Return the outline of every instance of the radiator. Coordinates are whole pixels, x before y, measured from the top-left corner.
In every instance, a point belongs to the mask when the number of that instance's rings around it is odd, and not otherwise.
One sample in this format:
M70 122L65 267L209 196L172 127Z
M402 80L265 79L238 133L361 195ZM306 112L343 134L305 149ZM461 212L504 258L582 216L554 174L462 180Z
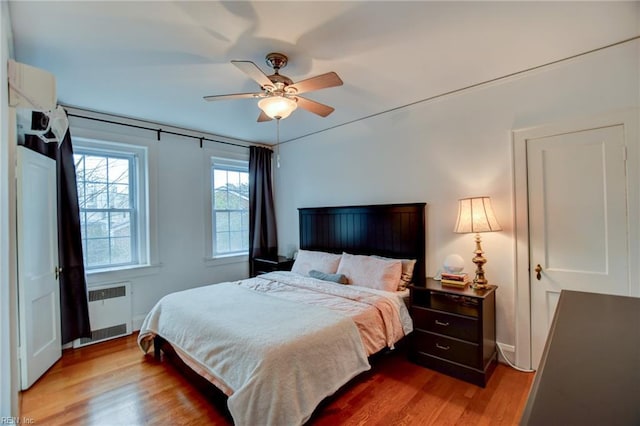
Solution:
M122 282L96 287L90 287L88 293L89 314L91 327L91 338L81 338L74 341L74 348L91 344L130 334L132 333L132 312L130 282Z

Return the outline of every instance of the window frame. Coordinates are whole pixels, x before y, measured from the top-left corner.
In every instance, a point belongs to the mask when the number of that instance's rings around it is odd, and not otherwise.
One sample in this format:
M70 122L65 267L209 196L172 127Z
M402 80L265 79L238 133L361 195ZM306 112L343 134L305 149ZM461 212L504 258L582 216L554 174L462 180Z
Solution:
M131 240L132 262L121 264L113 264L94 267L88 267L85 262L85 270L87 274L92 274L117 271L150 266L150 241L148 207L148 153L146 147L126 144L110 141L98 140L79 137L73 139L74 155L78 153L105 156L115 158L133 158L133 164L129 170L133 169L134 175L130 179L130 202L133 201L135 207L131 215L130 226L132 235ZM112 209L103 209L107 212Z
M209 187L210 213L208 216L211 225L210 234L210 251L212 259L244 257L248 258L249 237L247 228L247 250L218 253L216 248L217 246L217 237L216 212L243 211L245 210L216 209L214 193L215 189L214 176L216 169L221 170L242 172L246 173L249 178L249 167L248 160L217 156L211 156L209 164ZM249 209L247 206L247 219L249 214Z

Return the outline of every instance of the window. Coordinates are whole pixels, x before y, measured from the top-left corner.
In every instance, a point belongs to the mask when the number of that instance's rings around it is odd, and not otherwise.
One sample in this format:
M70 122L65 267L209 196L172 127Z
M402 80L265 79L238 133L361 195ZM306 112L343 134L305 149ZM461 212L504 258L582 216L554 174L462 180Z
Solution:
M76 145L74 150L84 261L86 270L116 269L147 263L146 246L146 225L144 196L146 185L144 181L145 159L144 150L136 147L129 149L104 143L94 146Z
M213 253L214 257L248 253L249 239L249 183L248 162L242 161L213 158L211 167L212 191L212 225Z

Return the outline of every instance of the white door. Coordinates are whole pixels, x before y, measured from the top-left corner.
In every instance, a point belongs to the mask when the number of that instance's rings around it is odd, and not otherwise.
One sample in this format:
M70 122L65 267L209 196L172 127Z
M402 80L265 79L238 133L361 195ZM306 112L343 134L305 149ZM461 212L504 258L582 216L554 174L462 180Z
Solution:
M61 357L60 308L58 273L57 201L56 184L56 162L19 145L17 152L17 220L18 276L21 388L26 390L49 368Z
M625 150L623 126L619 125L527 140L528 185L531 303L532 367L538 366L560 293L562 289L622 295L629 295L629 269Z

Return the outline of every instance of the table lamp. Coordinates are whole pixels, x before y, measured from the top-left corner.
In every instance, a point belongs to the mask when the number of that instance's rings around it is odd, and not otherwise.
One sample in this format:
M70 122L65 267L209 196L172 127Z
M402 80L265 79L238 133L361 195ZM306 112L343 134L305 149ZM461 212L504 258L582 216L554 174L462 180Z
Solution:
M459 200L458 209L458 217L454 232L459 233L476 233L475 240L476 244L475 255L472 260L476 265L475 277L473 281L473 289L484 289L488 287L488 283L485 277L483 266L487 261L483 256L480 233L498 231L502 229L497 221L491 205L490 197L478 197L464 198Z

